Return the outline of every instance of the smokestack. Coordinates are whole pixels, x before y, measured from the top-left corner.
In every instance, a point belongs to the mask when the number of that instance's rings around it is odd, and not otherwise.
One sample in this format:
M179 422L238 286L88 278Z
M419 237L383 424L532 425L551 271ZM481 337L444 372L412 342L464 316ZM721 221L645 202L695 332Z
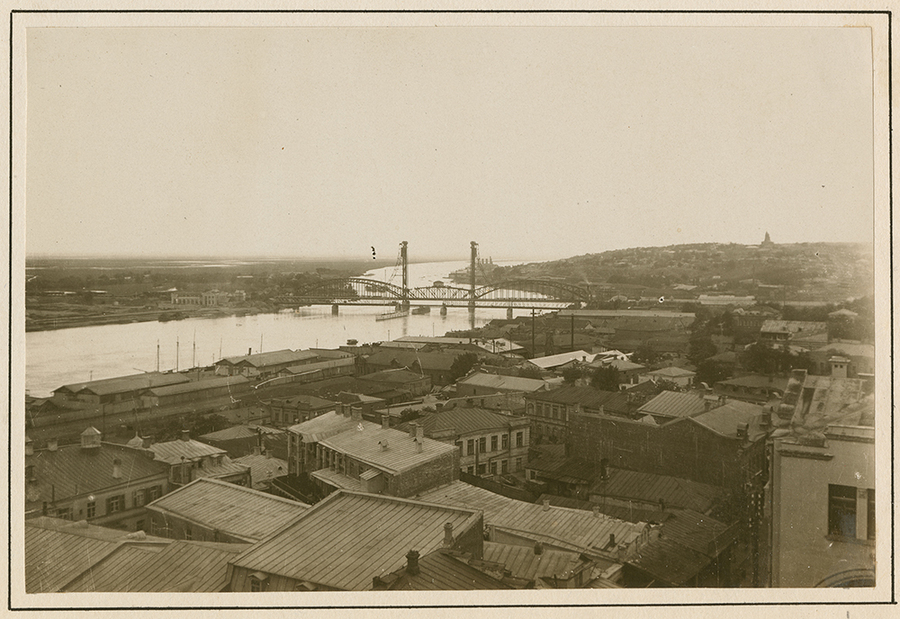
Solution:
M452 547L454 542L453 533L453 524L448 522L444 526L444 535L443 546L447 548Z
M406 572L410 575L416 576L420 573L419 563L418 565L419 553L415 550L410 550L406 556L407 561Z
M185 429L181 430L181 435L180 439L185 442L191 441L190 440L189 430Z
M115 479L119 479L122 477L121 466L121 461L118 459L113 459L113 468L112 477Z
M390 418L388 414L382 414L381 418L382 422L382 429L389 429L390 427Z

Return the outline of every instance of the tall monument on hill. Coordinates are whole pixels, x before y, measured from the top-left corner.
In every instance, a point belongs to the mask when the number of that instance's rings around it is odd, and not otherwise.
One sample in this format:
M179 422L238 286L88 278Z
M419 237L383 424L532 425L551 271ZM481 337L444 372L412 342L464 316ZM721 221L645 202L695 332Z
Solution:
M768 230L765 234L765 237L763 242L762 242L760 246L763 247L770 247L774 246L774 244L771 240Z

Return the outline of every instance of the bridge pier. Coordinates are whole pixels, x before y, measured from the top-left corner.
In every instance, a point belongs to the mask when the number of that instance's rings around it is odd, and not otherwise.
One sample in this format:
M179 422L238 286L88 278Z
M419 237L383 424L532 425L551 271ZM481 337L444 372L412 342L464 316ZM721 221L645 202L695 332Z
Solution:
M332 308L332 315L336 315L335 316L339 314L339 305L337 304L333 304L331 310Z
M513 307L511 306L507 308L506 315L507 320L512 320L513 318Z
M440 311L440 315L442 316L446 316L447 314L447 306L445 303L441 305Z

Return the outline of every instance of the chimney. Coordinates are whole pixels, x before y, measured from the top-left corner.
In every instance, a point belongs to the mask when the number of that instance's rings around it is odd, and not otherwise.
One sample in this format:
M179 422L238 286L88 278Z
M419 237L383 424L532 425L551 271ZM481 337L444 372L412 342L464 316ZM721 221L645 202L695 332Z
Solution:
M416 422L411 422L409 426L409 437L415 439L417 435L417 431L416 429L418 425Z
M442 402L436 402L434 406L435 406L436 411L438 411L438 412L442 410L444 406L444 403Z
M382 414L381 418L382 422L382 429L389 429L390 427L390 418L388 414Z
M742 424L738 424L736 431L737 438L742 439L747 439L749 430L749 424L745 423L740 423Z
M387 440L383 440L378 443L381 447L381 451L386 451L388 448L388 442Z
M416 447L416 453L422 453L423 449L423 440L421 440L417 438L418 439L414 439L414 440Z
M26 434L25 447L25 456L29 456L34 454L33 441Z
M548 499L544 499L543 502L543 511L549 511L550 509L550 500Z
M362 408L359 406L351 406L351 419L358 422L362 422Z
M600 476L603 481L609 478L608 463L608 458L602 458L600 462Z
M58 439L54 438L50 439L48 439L47 446L47 450L51 452L55 452L58 451Z
M444 526L444 533L443 546L446 548L451 548L454 542L453 533L453 524L448 522Z
M598 505L594 505L592 508L593 514L594 516L599 518L600 514L600 510Z
M410 550L406 556L407 561L406 570L407 574L414 576L419 574L420 570L418 562L419 558L419 553L415 550Z
M708 400L704 400L704 409L705 411L709 411L711 407L711 402Z
M424 426L420 424L416 424L416 440L420 443L424 441Z
M115 479L119 479L122 477L121 466L121 461L118 459L113 459L113 468L112 477Z
M543 551L543 544L539 541L535 543L534 548L534 554L537 555L542 555Z
M248 347L248 351L247 355L250 356L252 353L252 347Z
M181 441L187 442L191 440L190 439L189 430L185 429L184 428L181 432Z
M771 425L771 417L772 415L771 410L764 410L761 415L760 423L760 427L766 431Z
M659 498L658 503L659 503L659 507L661 511L665 511L666 507L666 504L663 498Z
M615 533L610 533L609 536L609 544L607 544L611 547L615 547L616 545Z
M252 450L252 455L260 455L260 446L258 445L253 445Z

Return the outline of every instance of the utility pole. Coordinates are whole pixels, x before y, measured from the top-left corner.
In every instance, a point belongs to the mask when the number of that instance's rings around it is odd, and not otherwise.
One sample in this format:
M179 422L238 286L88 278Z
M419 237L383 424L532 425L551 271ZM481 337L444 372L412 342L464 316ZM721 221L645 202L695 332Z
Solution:
M531 313L532 320L531 323L531 355L533 359L536 356L535 343L535 308L532 308Z

